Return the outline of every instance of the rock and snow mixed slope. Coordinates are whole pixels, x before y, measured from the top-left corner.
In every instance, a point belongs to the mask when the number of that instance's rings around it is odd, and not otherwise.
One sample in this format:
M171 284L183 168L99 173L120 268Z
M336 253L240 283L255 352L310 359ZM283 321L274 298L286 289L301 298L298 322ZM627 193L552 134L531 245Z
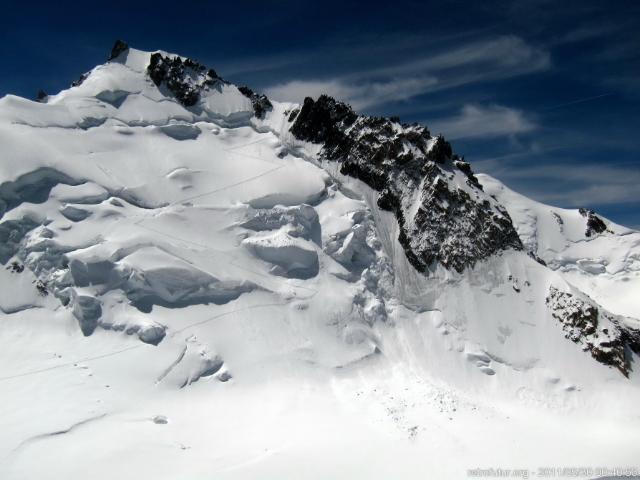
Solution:
M553 207L536 202L510 190L498 181L486 175L478 175L479 179L487 192L494 196L506 207L514 222L525 247L543 259L548 267L556 271L607 309L622 315L640 317L640 296L638 292L638 283L640 276L640 233L601 218L586 209L572 210ZM589 226L592 218L598 219L597 225L602 225L599 233Z
M197 62L163 52L139 52L119 42L108 61L82 76L72 88L36 102L8 95L0 100L0 252L2 287L0 291L0 420L0 471L2 478L83 478L90 467L97 478L425 478L465 478L473 467L631 466L640 434L638 370L640 235L590 213L557 209L523 198L488 176L474 174L442 137L432 137L424 127L357 115L347 106L325 96L299 105L275 103L246 87L236 87Z

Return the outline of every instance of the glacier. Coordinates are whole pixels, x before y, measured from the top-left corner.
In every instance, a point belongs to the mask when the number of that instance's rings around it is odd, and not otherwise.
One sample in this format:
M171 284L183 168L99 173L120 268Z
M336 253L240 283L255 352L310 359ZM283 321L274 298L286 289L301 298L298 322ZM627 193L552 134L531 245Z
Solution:
M199 62L166 52L144 52L117 41L108 61L86 73L69 89L34 101L10 95L0 98L0 346L0 478L112 478L466 478L474 468L538 468L549 466L634 467L640 435L640 320L640 234L589 211L550 207L522 196L488 175L476 174L442 137L432 137L426 127L355 114L348 106L325 96L299 104L275 102L247 87L233 85Z

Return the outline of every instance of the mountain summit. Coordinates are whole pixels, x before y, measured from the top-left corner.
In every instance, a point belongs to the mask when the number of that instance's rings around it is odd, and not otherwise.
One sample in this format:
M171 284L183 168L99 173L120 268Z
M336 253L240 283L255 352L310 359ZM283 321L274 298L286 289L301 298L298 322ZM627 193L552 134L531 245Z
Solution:
M464 457L464 465L510 465L528 458L521 452L535 448L541 464L626 464L635 460L626 446L640 441L637 357L640 347L640 233L617 225L588 209L570 210L541 204L510 190L496 179L475 172L441 135L433 136L425 126L357 114L348 105L324 95L299 104L275 102L248 87L234 85L196 60L161 51L145 53L117 40L107 62L82 75L68 90L33 101L10 95L0 98L0 260L3 265L0 317L2 411L1 478L77 478L91 466L100 478L266 478L333 477L464 478L457 464L433 459ZM597 435L615 427L616 437Z

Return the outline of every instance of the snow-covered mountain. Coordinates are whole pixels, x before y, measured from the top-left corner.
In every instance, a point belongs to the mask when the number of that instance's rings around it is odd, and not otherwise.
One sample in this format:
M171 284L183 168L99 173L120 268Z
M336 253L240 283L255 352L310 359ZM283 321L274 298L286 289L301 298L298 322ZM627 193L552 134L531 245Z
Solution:
M473 468L586 467L596 478L600 467L634 467L640 435L640 394L637 355L640 351L640 233L615 224L589 210L567 210L541 204L516 193L488 175L476 175L441 136L432 136L426 127L355 114L350 107L325 96L299 104L276 103L249 88L235 86L196 61L164 52L142 52L117 41L108 62L85 74L68 90L33 101L9 95L0 99L0 270L0 478L97 478L467 478Z

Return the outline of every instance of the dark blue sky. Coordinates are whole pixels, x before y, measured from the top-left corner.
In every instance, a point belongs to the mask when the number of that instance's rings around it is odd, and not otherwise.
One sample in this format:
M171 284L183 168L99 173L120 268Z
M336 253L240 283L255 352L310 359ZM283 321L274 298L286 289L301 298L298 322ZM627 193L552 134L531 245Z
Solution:
M192 57L216 69L225 78L264 91L274 98L299 100L304 96L326 92L349 102L361 112L400 116L404 121L425 123L433 133L443 132L457 151L471 161L475 170L490 173L518 191L545 202L565 207L588 206L620 223L640 228L640 1L559 1L555 0L489 1L310 2L277 0L266 2L161 1L147 2L18 2L2 0L0 20L0 96L9 93L32 98L40 87L55 93L87 70L104 61L116 37L139 49L162 49Z

